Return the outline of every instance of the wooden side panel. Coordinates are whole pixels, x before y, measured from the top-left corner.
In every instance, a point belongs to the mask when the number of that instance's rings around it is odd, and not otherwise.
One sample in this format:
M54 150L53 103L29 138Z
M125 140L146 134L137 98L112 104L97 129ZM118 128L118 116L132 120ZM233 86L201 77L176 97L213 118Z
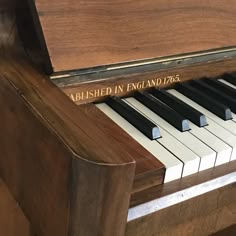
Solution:
M17 204L12 197L9 192L6 186L3 182L4 181L0 180L0 234L6 236L32 236L30 230L30 225L28 221Z
M134 174L134 166L131 165L127 166L99 167L95 165L89 165L81 161L73 161L73 174L71 215L69 236L73 235L84 236L124 236L126 227L130 196Z
M5 59L0 64L1 75L0 80L0 107L1 111L0 128L4 136L0 141L0 172L11 192L32 224L37 235L44 236L58 235L56 236L81 235L95 236L94 231L99 235L110 236L112 231L114 236L123 236L127 219L127 214L134 176L135 164L131 157L125 151L120 150L120 146L93 123L91 119L87 116L58 89L50 81L46 80L26 63Z
M67 235L69 220L70 180L70 174L72 158L72 154L62 144L49 129L46 128L23 102L20 96L16 94L15 89L5 79L1 78L0 95L0 104L1 110L0 127L1 131L4 135L0 141L1 158L0 159L0 172L3 179L6 183L14 197L19 204L39 235L55 235L62 236Z
M43 32L40 36L41 40L45 39L54 72L116 63L171 55L231 46L236 45L236 4L235 0L229 0L226 2L219 0L211 1L199 0L201 1L189 0L152 0L140 1L132 0L128 1L118 0L101 0L93 1L71 0L67 1L63 0L39 0L35 1L37 12L34 17L39 17Z

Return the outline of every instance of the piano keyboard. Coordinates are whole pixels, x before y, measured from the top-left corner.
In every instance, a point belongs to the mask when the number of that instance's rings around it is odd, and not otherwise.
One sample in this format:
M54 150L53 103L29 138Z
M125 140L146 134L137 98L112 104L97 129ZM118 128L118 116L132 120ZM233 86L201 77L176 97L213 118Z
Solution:
M173 89L166 90L158 89L153 89L147 92L138 92L132 97L120 99L121 98L109 98L107 102L98 104L95 106L124 131L143 149L152 156L152 162L158 161L159 167L161 162L165 168L164 183L179 179L228 162L236 159L236 78L234 74L226 75L221 78L216 80L206 78L198 81L190 81L183 84L179 84ZM122 147L129 145L129 141L123 140Z

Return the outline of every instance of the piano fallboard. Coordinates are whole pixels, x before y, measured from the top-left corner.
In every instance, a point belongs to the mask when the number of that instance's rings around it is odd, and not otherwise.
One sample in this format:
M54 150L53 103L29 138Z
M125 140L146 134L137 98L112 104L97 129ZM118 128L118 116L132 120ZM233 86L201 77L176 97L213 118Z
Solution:
M231 0L226 3L219 0L208 2L202 0L197 2L193 0L186 1L180 0L171 0L167 2L164 0L146 0L145 2L113 0L107 1L92 1L72 0L68 1L60 0L53 0L49 2L45 0L38 0L36 1L29 1L30 12L34 17L34 26L41 44L41 49L46 55L44 62L49 64L51 68L50 72L68 71L85 68L150 59L187 53L203 51L232 46L236 46L235 14L236 8L234 0Z

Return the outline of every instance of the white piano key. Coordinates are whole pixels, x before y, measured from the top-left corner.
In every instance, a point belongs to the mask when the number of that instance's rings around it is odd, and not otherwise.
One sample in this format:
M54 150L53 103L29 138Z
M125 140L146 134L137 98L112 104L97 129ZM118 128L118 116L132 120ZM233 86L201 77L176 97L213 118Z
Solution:
M157 140L155 140L161 144L172 153L180 160L184 163L183 171L182 176L184 177L198 172L200 164L200 157L199 157L184 145L172 136L158 125L161 131L161 136L163 137ZM137 106L133 106L132 103L129 103L129 99L125 99L125 101L138 111L141 113L143 112L139 110ZM139 103L137 100L136 101Z
M232 84L225 80L221 79L217 80L229 86L230 87L231 87L236 90L236 86ZM234 113L232 113L234 123L235 122L236 124L236 114Z
M132 125L117 113L114 110L104 103L100 104L95 105L103 112L118 125L125 131L141 145L151 153L159 160L164 164L166 168L166 172L164 180L165 183L168 182L181 178L182 174L183 167L183 163L179 160L171 153L167 150L160 144L154 140L151 140L144 135Z
M200 158L194 153L189 149L187 148L181 143L173 137L168 133L162 129L161 130L162 138L158 139L160 140L155 140L161 144L172 153L180 160L184 163L182 174L182 177L184 177L198 172L200 163Z
M218 81L219 81L235 89L236 89L236 86L230 83L223 79L219 79Z
M198 110L204 114L208 117L208 123L210 125L203 127L207 130L216 136L232 148L232 152L231 155L230 160L236 160L236 136L223 127L217 123L209 116L208 116L209 112L204 108L200 106L200 105L188 98L177 91L173 89L169 90L168 91L168 92L185 102L191 106ZM222 122L226 122L228 121L223 121L222 119ZM227 158L225 158L225 161L227 161Z
M225 121L219 117L202 106L198 104L198 108L196 108L196 109L204 114L208 117L210 118L223 127L232 133L236 135L236 124L233 120L229 120ZM232 117L233 116L235 117L234 113L232 113ZM192 100L191 100L191 101L195 102ZM196 101L195 103L197 104ZM170 89L169 91L171 91Z
M184 146L188 148L181 147L187 152L187 149L189 149L196 155L183 155L182 158L188 159L188 158L192 159L196 158L200 161L199 170L200 171L210 168L214 167L215 162L216 158L216 153L206 145L203 143L197 138L190 133L188 132L180 132L167 122L153 112L134 98L127 98L126 101L130 103L130 104L141 112L146 116L152 121L158 125L161 129L161 130L165 130L167 132L180 142ZM176 145L175 147L177 152L178 147Z
M206 129L197 127L197 126L192 123L190 123L190 128L191 128L190 132L195 136L197 137L203 142L211 148L217 153L215 164L215 166L216 166L229 162L231 156L232 150L232 148L217 137Z
M184 177L198 172L200 164L200 157L198 156L189 149L184 145L172 136L161 127L158 125L161 131L161 136L163 137L155 141L159 142L161 144L172 153L180 160L184 163L183 171L182 176ZM132 104L132 100L137 101L136 105L140 103L142 105L140 102L135 99L129 98L128 99L124 99L124 101L125 101L138 111L143 114L141 110L139 110L139 107Z

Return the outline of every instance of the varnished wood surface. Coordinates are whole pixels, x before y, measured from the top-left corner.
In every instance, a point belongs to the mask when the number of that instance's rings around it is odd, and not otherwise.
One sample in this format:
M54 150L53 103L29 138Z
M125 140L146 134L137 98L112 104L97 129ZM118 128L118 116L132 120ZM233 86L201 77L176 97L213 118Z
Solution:
M1 109L1 129L6 135L8 139L1 139L0 144L1 155L0 162L0 172L2 177L16 201L19 203L25 214L29 219L38 235L66 235L68 230L69 198L69 191L71 160L72 156L61 142L55 138L52 132L42 124L28 106L22 99L10 82L1 77L0 81L1 85L0 93L1 99L0 105Z
M31 234L29 222L23 214L20 208L14 200L10 194L6 186L0 178L0 235L5 236L33 236L33 234Z
M165 236L206 236L210 235L235 224L236 220L236 204L234 199L236 194L236 185L234 184L223 187L211 192L199 196L180 203L168 208L158 211L154 213L130 222L128 222L125 236L152 236L156 235ZM231 236L235 235L235 230L233 234L228 234L220 233L215 235L222 236Z
M159 235L163 236L167 235L206 236L215 233L236 223L236 205L234 199L236 192L236 161L193 175L183 178L180 180L165 184L162 186L157 186L139 193L133 194L131 201L132 220L130 217L130 211L126 231L126 236L146 236ZM225 185L226 182L231 183ZM225 235L220 233L217 235Z
M165 166L156 158L138 143L103 113L93 104L80 105L80 108L86 113L92 117L94 123L96 123L105 130L108 135L119 143L121 149L125 149L136 162L135 175L132 192L136 192L145 189L149 188L156 185L163 184L163 181L165 173Z
M115 235L120 236L124 234L131 189L134 175L135 164L129 154L120 149L119 145L108 137L101 129L57 88L49 81L23 61L16 61L5 58L0 65L1 76L0 83L1 131L8 137L0 140L0 172L10 191L30 221L36 233L41 236L47 236L56 235L60 236L71 235Z
M129 74L125 74L116 76L112 76L107 78L96 79L96 76L99 77L99 74L95 74L91 80L87 81L83 77L78 76L77 79L72 77L70 82L66 85L66 79L55 79L54 81L64 92L66 94L79 105L80 104L104 100L107 96L103 93L107 88L111 88L112 92L108 95L124 96L131 95L134 91L142 89L142 82L146 83L148 81L154 80L160 78L162 82L158 87L163 87L170 86L174 83L164 83L164 79L169 76L174 76L178 75L181 82L192 79L195 79L203 77L213 77L218 76L223 73L228 72L236 71L236 59L230 59L226 60L222 59L217 61L180 67L181 68L174 68L166 70L152 71L147 72L143 73L142 72ZM87 92L91 92L96 93L100 92L100 96L91 96L85 97ZM124 86L124 91L120 91L116 92L116 86ZM126 89L129 85L131 88L133 83L136 87L136 89L132 89L129 91ZM82 94L84 94L84 99L80 99L76 100L76 97L82 97Z
M46 60L41 49L39 45L39 41L36 36L36 28L34 28L32 16L30 12L29 7L27 3L28 0L0 0L0 54L1 57L5 55L19 55L23 58L27 58L34 62L38 68L48 70L44 67L45 61L42 62L42 60Z
M199 186L208 182L209 181L216 180L229 174L233 174L234 178L236 175L236 161L234 161L203 171L183 178L179 180L173 181L169 183L167 183L161 186L158 186L141 191L132 195L130 204L131 208L142 204L145 203L145 204L155 199L163 198L167 197L168 198L171 194L180 192L180 194L183 190L183 195L185 190L190 188L192 187ZM206 185L206 191L211 189L211 185ZM217 187L223 187L219 181ZM195 194L193 190L192 195L192 196ZM191 198L191 195L188 195L189 198Z
M0 65L0 105L1 109L0 126L4 138L0 140L0 173L9 188L10 192L29 219L38 236L65 235L105 235L124 236L129 200L133 182L135 166L132 158L125 150L121 150L119 145L108 137L106 133L94 123L92 118L76 106L43 76L22 61L22 57L16 61L6 59L1 56ZM186 209L182 213L186 218L190 215L191 221L182 223L177 220L177 225L170 223L168 229L174 231L177 227L180 232L196 232L200 227L198 221L204 223L210 230L212 225L216 225L215 229L222 229L235 222L235 209L230 196L235 195L234 188L228 188L221 189L203 198L200 208L206 210L208 216L197 219L191 218L193 214L188 212L196 202L190 200L189 206L184 204L179 208ZM83 57L83 52L80 47L80 60L77 59L78 52L72 48L76 56L67 58L68 65L85 66L84 62L99 65L98 60L116 60L123 60L128 56L143 57L155 51L155 45L145 44L143 48L138 47L127 50L126 45L114 50L114 46L106 46L92 51L97 59L89 54L90 61ZM15 1L0 0L0 42L1 54L15 52L22 48L17 32L15 17ZM218 35L213 41L210 37L203 42L205 38L194 44L185 44L183 35L175 38L177 52L183 46L196 47L218 45L223 41L222 47L232 41L235 37L224 37L229 34L218 34L218 30L230 30L233 36L232 25L229 20L228 11L234 12L234 5L229 8L225 3L228 8L216 16L214 9L212 13L215 29L203 24L203 30L207 27L207 35L212 36L214 31ZM158 214L152 217L138 221L128 225L126 230L134 235L150 232L157 232ZM4 224L6 231L19 235L22 232L28 234L28 224L17 217L15 224L20 225L21 229L14 226L10 230L8 224ZM220 196L225 195L217 206L222 206L222 212L214 205L208 208L203 204L214 202L214 196ZM165 46L161 40L157 47L162 45L160 55L170 46L173 41L170 37ZM123 40L101 36L117 47L118 40L122 44ZM166 214L175 216L179 206L167 210ZM58 57L59 63L64 67L65 54L57 51L62 57ZM226 64L220 67L222 71L231 70L233 64ZM222 223L215 220L216 214L226 220ZM110 12L95 14L102 15L100 23L106 14L109 18ZM131 18L136 17L139 11L131 13ZM189 35L193 28L189 27L185 35ZM221 26L229 21L228 28ZM162 232L164 232L167 226L163 223ZM212 66L211 73L218 74L218 68L215 73ZM107 7L111 2L102 1ZM114 8L116 12L120 12L122 8ZM146 226L153 226L148 232ZM57 3L57 7L61 6L54 0L51 4ZM93 2L85 3L85 8ZM49 17L53 17L54 12L50 12ZM89 45L83 49L91 49L91 45ZM130 13L128 7L124 14ZM104 29L96 32L108 32ZM144 41L149 38L146 33ZM116 35L113 30L109 34ZM219 6L220 10L221 3L216 1ZM102 148L106 142L106 149ZM134 1L127 3L132 5ZM102 5L95 9L101 9ZM214 21L220 17L220 21ZM66 30L70 28L62 26ZM187 70L187 74L193 74ZM63 24L66 23L62 17ZM140 28L144 29L142 23ZM155 31L160 29L154 27ZM131 32L132 37L136 35ZM177 213L175 220L179 217ZM152 193L152 197L157 193ZM147 30L151 29L148 25ZM73 16L70 11L69 15ZM189 4L193 4L192 0Z
M57 0L48 1L46 0L29 1L35 2L37 10L35 13L35 18L39 17L43 32L44 37L52 64L53 71L60 71L69 70L143 59L186 53L225 47L236 45L236 7L235 0L228 0L226 3L220 0L210 1L178 0L164 1L166 0L127 1L117 0L87 1L69 0L71 1ZM43 40L42 34L40 39Z
M71 147L74 152L92 162L104 164L117 164L117 165L125 163L129 164L133 162L132 158L121 150L115 147L114 142L112 142L96 124L94 124L88 114L81 112L79 107L74 104L55 86L47 78L40 74L29 65L23 61L9 60L5 59L1 62L0 67L1 75L10 81L25 100L28 103L35 109L35 107L42 108L41 115L48 122L52 122L52 127L56 131L58 135L64 137L64 141ZM102 147L105 142L106 144L106 150ZM86 146L90 147L87 149L83 148ZM79 140L84 140L83 144ZM57 122L53 122L55 120L59 120ZM105 152L107 154L100 154ZM98 137L104 137L102 139Z

